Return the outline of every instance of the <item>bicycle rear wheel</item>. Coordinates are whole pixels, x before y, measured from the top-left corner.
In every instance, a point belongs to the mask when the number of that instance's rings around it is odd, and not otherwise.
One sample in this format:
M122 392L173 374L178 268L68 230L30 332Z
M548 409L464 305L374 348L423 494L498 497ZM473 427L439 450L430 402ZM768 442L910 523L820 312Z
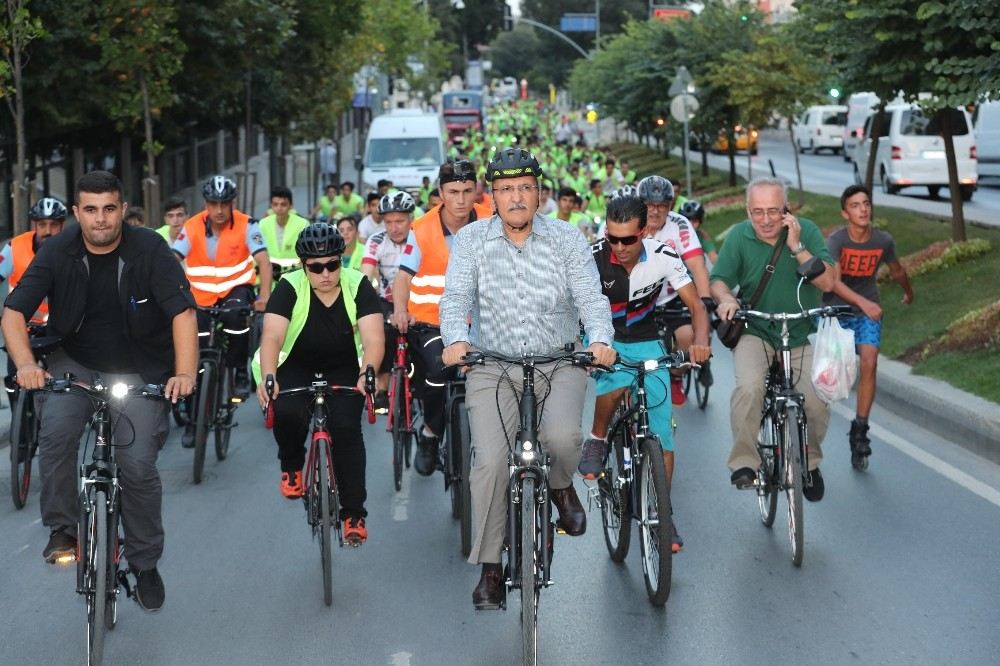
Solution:
M12 406L10 437L10 454L11 494L15 508L20 509L25 506L30 488L32 461L37 443L37 423L34 412L33 394L26 390L20 390Z
M662 457L662 448L655 436L639 440L638 446L641 456L639 464L639 487L641 547L644 576L648 596L653 605L662 606L668 599L671 587L672 567L672 541L673 531L668 483Z
M216 406L219 417L215 419L214 430L214 441L217 460L222 461L227 457L233 423L235 408L232 402L234 392L235 368L228 367L223 369L219 376Z
M215 416L216 382L215 374L216 368L214 364L205 362L201 364L196 407L193 478L195 485L202 482L208 435L209 428Z
M86 515L85 523L86 541L86 550L80 552L84 560L81 564L84 568L83 589L86 599L88 626L88 664L94 665L102 663L104 642L106 630L105 620L108 584L108 546L107 499L105 491L99 489L94 492L92 505Z
M329 485L329 441L321 438L316 440L315 445L319 451L315 457L316 467L313 471L315 478L312 490L315 494L313 499L314 505L319 507L316 529L319 533L324 592L324 601L327 606L332 605L332 562L330 490Z
M801 454L802 439L798 424L799 418L799 408L788 406L782 428L782 436L784 440L785 462L785 489L788 506L788 520L789 536L792 549L792 561L795 566L801 566L804 553L803 476Z
M538 577L539 573L538 505L535 498L535 480L529 476L521 480L520 563L521 617L523 645L523 664L534 665L537 661L537 615L539 595Z
M406 440L409 436L406 420L404 369L396 369L393 374L393 386L391 410L392 427L391 427L393 447L392 459L394 488L397 492L401 490L402 475L404 461Z
M777 482L775 451L781 446L780 441L781 435L775 429L771 415L769 414L764 417L758 437L758 450L761 460L761 465L757 472L758 489L757 487L758 506L762 523L768 527L772 527L776 514L779 489Z
M631 483L629 479L631 462L626 462L626 455L631 456L631 450L626 447L626 438L631 439L631 433L626 433L627 424L623 424L611 445L607 465L598 480L598 487L601 499L601 516L604 529L604 538L610 558L615 562L623 562L629 550L631 537L631 524L630 505ZM619 417L625 411L619 406Z

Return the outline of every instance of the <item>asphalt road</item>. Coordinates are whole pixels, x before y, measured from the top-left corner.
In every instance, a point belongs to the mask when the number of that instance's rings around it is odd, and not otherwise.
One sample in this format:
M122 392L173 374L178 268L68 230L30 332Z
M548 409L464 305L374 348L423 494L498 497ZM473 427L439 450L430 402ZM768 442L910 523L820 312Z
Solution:
M839 196L845 187L854 182L853 163L844 161L841 156L824 151L817 155L808 152L799 155L804 188L809 191ZM794 152L786 131L771 131L761 132L758 155L751 157L751 172L753 176L770 175L769 160L773 162L776 174L797 186ZM931 199L925 186L902 189L898 195L886 195L876 183L874 198L876 205L888 205L951 218L951 209L946 188L942 190L940 199ZM967 221L1000 226L1000 179L989 178L981 180L972 200L964 204L964 213ZM728 170L728 156L709 153L709 166ZM736 155L736 173L747 176L747 157L745 152ZM700 169L701 159L700 153L692 153L692 170Z
M625 564L615 565L607 556L596 509L586 536L556 538L553 587L542 592L540 619L542 664L778 663L993 663L1000 650L1000 565L1000 468L877 410L871 466L866 474L851 470L846 439L849 405L835 408L824 467L828 495L821 503L806 505L805 560L800 570L791 565L782 498L773 530L759 524L755 495L730 488L725 462L729 444L728 399L732 379L729 352L721 350L715 362L716 383L707 412L687 405L679 414L678 468L673 498L685 550L675 557L672 594L665 609L653 608L646 599L636 540ZM440 474L428 479L407 472L402 493L392 491L389 441L382 422L367 428L370 539L364 548L334 552L334 605L323 606L318 548L311 540L300 503L280 498L275 446L254 405L242 407L229 458L220 464L209 457L205 482L191 485L191 452L180 448L176 430L161 455L167 546L160 568L168 590L164 611L147 615L129 600L120 605L118 626L105 645L109 664L518 664L520 620L515 597L508 612L474 612L470 598L479 570L463 561ZM0 476L0 664L83 664L86 608L74 590L74 569L45 565L40 555L48 534L39 522L37 487L23 511L14 510L9 496L7 455L2 456Z

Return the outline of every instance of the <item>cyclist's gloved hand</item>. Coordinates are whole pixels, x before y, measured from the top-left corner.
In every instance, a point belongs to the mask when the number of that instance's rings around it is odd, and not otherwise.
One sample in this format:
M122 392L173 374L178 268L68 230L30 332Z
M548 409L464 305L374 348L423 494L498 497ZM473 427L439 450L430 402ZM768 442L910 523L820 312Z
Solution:
M180 399L188 396L193 393L195 385L195 379L193 375L185 373L178 373L177 375L170 377L166 383L164 390L164 397L171 401L172 403L176 403Z

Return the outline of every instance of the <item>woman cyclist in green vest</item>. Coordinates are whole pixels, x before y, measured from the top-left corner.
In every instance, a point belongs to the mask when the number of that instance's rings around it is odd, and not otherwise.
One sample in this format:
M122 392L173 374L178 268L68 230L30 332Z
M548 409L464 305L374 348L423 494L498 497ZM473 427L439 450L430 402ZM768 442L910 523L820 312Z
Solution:
M357 385L358 395L336 394L327 398L328 428L333 441L332 458L341 501L340 520L344 522L344 539L363 541L368 537L365 525L365 451L361 428L365 374L360 368L379 367L384 351L383 317L377 293L362 273L340 265L345 243L334 226L315 222L301 232L295 246L304 268L284 274L271 295L264 318L260 348L252 366L258 383L257 395L262 407L270 400L262 376L275 375L272 397L283 387L307 386L317 378L335 385ZM273 433L278 446L281 475L280 491L285 498L294 499L303 496L302 471L305 460L304 443L308 434L311 398L305 394L275 399Z

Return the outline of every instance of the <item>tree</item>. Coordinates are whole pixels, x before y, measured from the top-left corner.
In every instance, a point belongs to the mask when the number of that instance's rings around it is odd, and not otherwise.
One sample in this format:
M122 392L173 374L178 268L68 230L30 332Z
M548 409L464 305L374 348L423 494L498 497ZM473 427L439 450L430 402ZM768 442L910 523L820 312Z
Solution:
M425 0L430 13L439 23L435 40L437 45L450 45L445 71L464 76L466 60L478 60L481 48L486 48L501 32L504 0L463 0L464 8L456 10L453 0Z
M25 167L27 156L27 143L25 131L25 102L23 90L23 73L28 60L28 47L31 42L45 34L41 21L30 13L27 7L29 0L5 0L3 20L0 24L0 48L5 56L0 66L0 94L6 102L14 121L16 140L16 160L13 166L13 227L16 234L27 230L27 211Z

